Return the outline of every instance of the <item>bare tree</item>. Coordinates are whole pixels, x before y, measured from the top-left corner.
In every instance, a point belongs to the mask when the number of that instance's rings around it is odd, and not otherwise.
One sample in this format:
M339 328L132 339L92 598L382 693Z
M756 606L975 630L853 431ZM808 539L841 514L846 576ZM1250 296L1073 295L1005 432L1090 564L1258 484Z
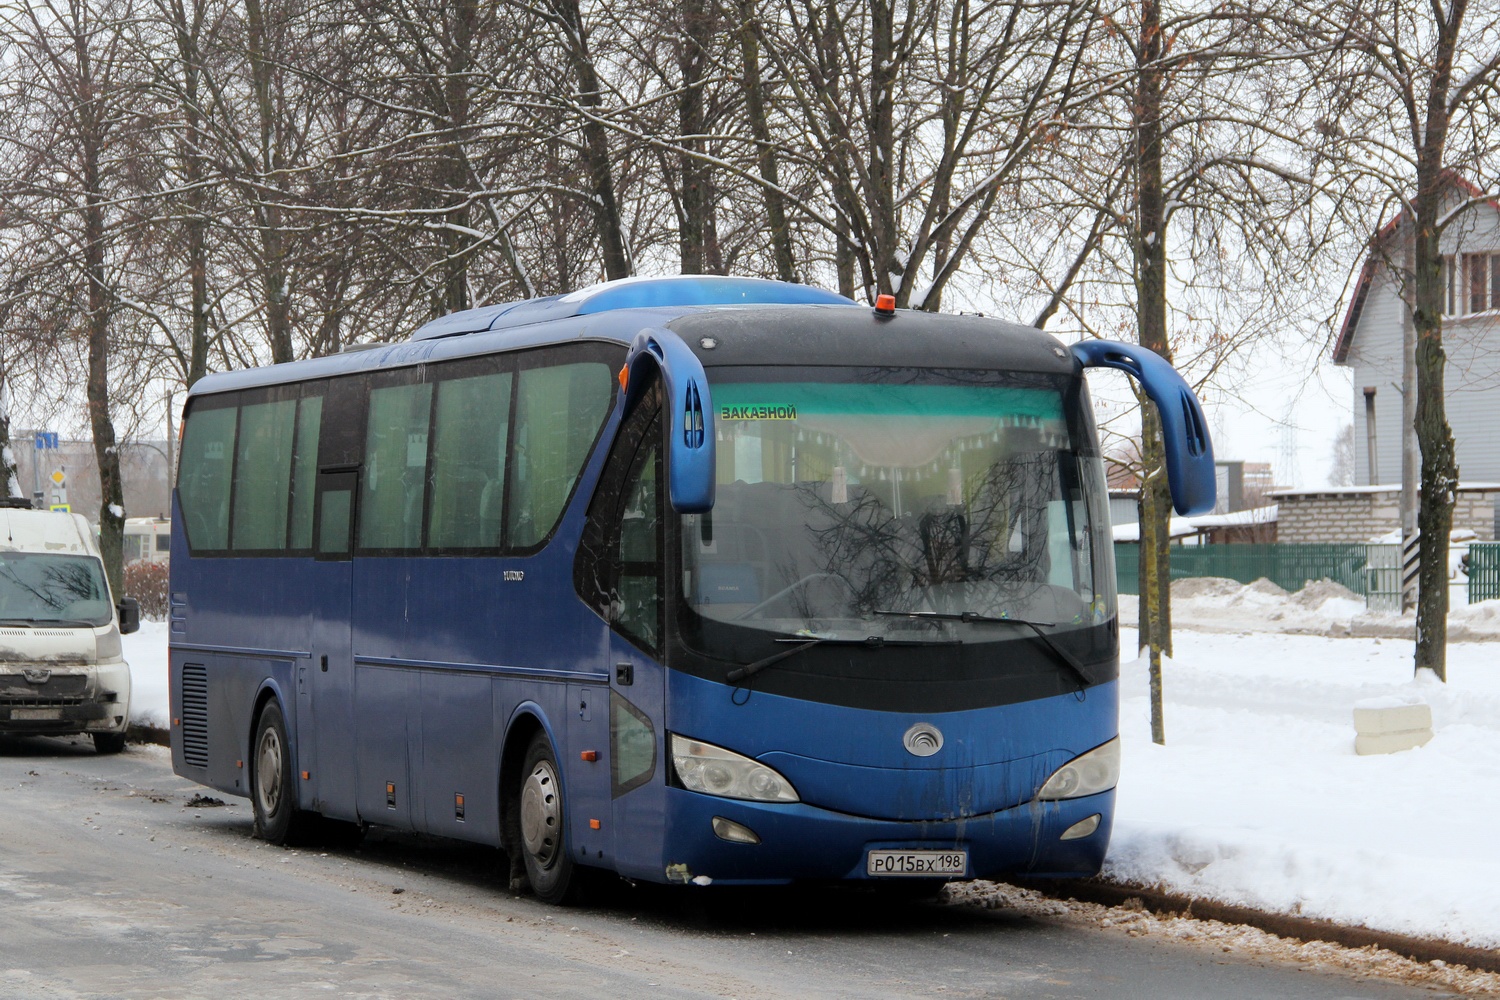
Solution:
M140 78L120 29L135 13L131 0L52 0L6 11L3 23L17 67L7 78L4 100L14 119L30 126L5 138L12 180L4 207L11 223L19 223L37 244L29 260L37 279L29 282L30 299L21 301L29 315L26 321L78 339L85 346L87 411L101 483L100 547L113 593L122 593L122 543L125 514L111 390L112 328L125 298L136 218L130 203L154 180L137 139L152 132L152 123L139 104Z

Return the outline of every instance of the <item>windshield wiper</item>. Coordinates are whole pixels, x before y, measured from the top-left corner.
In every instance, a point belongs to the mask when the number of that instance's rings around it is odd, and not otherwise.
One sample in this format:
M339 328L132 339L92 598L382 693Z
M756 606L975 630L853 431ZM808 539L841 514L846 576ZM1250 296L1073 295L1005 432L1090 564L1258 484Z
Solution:
M937 641L890 639L883 636L872 635L862 638L845 638L834 636L797 636L775 638L774 642L795 645L756 661L730 670L726 675L726 681L736 683L754 675L769 667L816 645L853 645L875 648L886 646L921 646L962 644L962 640Z
M1055 642L1047 632L1043 631L1043 627L1053 627L1055 623L1034 621L1021 618L992 616L970 611L952 613L924 611L907 612L890 610L875 610L873 614L891 617L904 617L934 620L947 620L971 623L1023 625L1030 628L1054 656L1056 660L1068 669L1084 687L1095 683L1093 676L1077 658Z
M39 625L73 627L95 627L93 623L77 619L25 618L6 618L0 620L0 627L18 627L23 626L28 627Z

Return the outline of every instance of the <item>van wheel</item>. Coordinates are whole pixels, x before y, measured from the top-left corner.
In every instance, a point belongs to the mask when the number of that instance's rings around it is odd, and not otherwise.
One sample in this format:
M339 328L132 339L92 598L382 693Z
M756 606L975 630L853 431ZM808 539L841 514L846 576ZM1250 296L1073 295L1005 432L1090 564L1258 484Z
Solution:
M520 829L520 848L529 884L535 896L543 902L565 905L576 901L578 882L574 863L567 853L565 841L565 807L555 755L545 733L539 731L532 739L524 760L522 782L516 807Z
M260 715L252 750L251 795L255 819L254 834L275 845L294 843L313 825L316 817L296 808L296 789L293 779L293 767L283 714L277 702L273 700L267 702Z
M111 755L121 753L126 747L126 736L122 733L96 732L91 735L97 753L101 755Z

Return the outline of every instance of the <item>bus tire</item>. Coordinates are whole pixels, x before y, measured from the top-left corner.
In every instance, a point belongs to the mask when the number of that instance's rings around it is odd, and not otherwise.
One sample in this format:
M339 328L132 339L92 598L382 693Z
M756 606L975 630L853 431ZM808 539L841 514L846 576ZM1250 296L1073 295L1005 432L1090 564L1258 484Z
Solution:
M524 760L520 791L515 806L520 828L519 848L531 890L538 899L546 903L563 905L575 902L579 882L575 866L566 849L565 806L555 754L545 733L539 730L530 741Z
M284 717L278 702L272 699L263 706L256 728L251 757L251 798L254 811L254 835L273 844L282 845L296 842L317 818L296 808L296 788L293 778L293 765Z
M126 744L126 737L124 733L108 732L96 732L91 734L96 753L103 755L119 754L124 751Z

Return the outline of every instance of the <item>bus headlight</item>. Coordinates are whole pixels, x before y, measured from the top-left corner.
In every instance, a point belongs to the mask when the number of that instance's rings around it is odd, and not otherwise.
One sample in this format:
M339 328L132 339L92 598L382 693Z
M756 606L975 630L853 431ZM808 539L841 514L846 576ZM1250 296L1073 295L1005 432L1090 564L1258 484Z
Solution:
M1057 800L1077 798L1104 792L1117 786L1120 770L1120 743L1118 737L1069 761L1052 774L1043 785L1036 797L1041 800Z
M749 758L710 744L673 734L671 738L671 752L676 774L683 787L693 791L721 797L757 801L794 802L801 801L790 783L776 771Z

